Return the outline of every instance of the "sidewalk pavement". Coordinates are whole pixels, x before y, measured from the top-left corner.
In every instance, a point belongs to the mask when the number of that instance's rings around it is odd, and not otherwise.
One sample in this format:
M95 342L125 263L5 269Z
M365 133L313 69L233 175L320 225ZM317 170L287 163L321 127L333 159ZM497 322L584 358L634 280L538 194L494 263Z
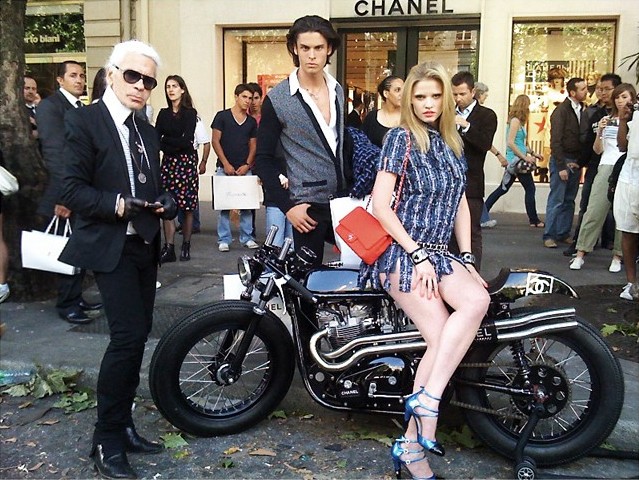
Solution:
M7 325L0 344L0 369L15 369L37 365L53 368L69 367L84 370L83 382L94 387L101 359L108 342L108 330L103 313L99 313L95 321L85 326L75 326L58 319L53 300L27 303L15 302L11 298L0 306L0 321ZM147 345L141 375L140 393L148 398L148 366L153 351L162 332L172 323L197 306L223 298L223 274L236 273L237 256L251 252L234 241L229 253L218 252L215 225L216 216L208 203L201 204L202 233L192 236L191 261L170 263L162 266L159 272L161 287L157 292L154 327ZM547 249L542 246L542 229L530 228L524 215L510 214L495 214L498 224L496 228L484 230L484 251L481 272L486 279L493 278L502 267L533 267L553 273L574 286L591 285L619 285L619 292L625 283L624 273L608 273L611 251L601 249L589 254L583 270L571 271L568 267L568 258L562 255L563 248ZM609 440L617 449L636 450L639 427L639 415L637 401L639 397L639 364L621 360L625 377L626 403L620 420ZM326 411L312 403L297 374L293 386L285 401L289 408L315 412ZM259 242L264 240L264 210L257 213L256 226ZM100 300L97 288L93 286L85 292L85 299L92 301ZM338 258L328 247L325 261ZM176 251L181 243L181 236L176 234ZM638 465L634 461L634 476L639 472ZM612 312L610 322L616 321Z

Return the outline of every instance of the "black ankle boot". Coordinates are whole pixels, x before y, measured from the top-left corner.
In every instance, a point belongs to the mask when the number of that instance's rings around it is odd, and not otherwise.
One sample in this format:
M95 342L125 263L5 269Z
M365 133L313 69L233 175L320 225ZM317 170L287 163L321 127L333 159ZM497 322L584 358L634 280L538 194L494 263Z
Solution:
M174 262L176 261L176 257L174 245L169 243L165 244L164 248L162 250L160 257L160 262L163 263L167 263Z
M184 241L182 245L181 253L180 257L180 261L189 261L190 259L190 241Z

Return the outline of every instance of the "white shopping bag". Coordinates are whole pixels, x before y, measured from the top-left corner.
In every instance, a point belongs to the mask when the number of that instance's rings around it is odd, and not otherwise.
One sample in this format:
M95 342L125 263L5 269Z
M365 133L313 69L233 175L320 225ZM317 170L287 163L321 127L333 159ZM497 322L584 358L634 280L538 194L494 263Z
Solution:
M368 195L363 199L358 199L350 197L345 197L335 198L330 200L330 205L332 225L334 232L339 223L339 221L354 209L359 206L366 209L370 195ZM359 268L362 260L343 240L336 232L335 239L340 252L340 260L343 266L349 268Z
M235 176L213 175L213 196L214 210L230 210L234 209L243 210L252 210L259 209L263 197L262 188L259 182L259 178L253 175L239 176Z
M80 269L57 260L65 246L71 234L70 220L66 220L65 228L62 235L56 235L59 217L54 216L47 228L44 232L36 231L22 231L21 244L22 264L23 268L27 268L40 270L69 275L74 275L79 273Z

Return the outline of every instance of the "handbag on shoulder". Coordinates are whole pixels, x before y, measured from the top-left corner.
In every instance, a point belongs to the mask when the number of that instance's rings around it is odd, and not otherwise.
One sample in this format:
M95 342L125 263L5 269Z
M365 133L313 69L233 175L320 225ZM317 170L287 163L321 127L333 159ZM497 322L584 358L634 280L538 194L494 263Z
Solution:
M388 234L377 219L370 213L367 210L370 203L370 199L365 208L358 206L340 220L335 230L336 234L368 265L372 265L390 245L392 241L390 234ZM402 168L402 173L396 195L395 194L394 210L396 213L399 203L404 181L407 164L409 158L411 146L411 140L410 133L407 129L407 146Z

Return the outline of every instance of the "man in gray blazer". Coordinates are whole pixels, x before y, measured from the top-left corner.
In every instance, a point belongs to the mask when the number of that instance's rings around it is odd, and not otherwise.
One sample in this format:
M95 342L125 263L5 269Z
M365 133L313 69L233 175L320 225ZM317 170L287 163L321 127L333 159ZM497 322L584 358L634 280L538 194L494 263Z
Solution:
M59 89L55 93L41 101L36 111L36 119L42 152L49 175L48 183L37 212L49 221L54 214L61 218L60 228L62 228L66 219L71 219L72 225L74 220L71 210L61 202L61 192L66 159L63 154L64 142L64 118L67 112L73 109L83 107L79 98L84 92L86 80L83 67L77 61L63 61L59 66L56 79L59 85ZM82 298L82 282L86 271L82 270L78 275L57 275L58 294L56 308L60 317L70 323L85 324L93 320L84 312L100 309L102 305L85 302Z

